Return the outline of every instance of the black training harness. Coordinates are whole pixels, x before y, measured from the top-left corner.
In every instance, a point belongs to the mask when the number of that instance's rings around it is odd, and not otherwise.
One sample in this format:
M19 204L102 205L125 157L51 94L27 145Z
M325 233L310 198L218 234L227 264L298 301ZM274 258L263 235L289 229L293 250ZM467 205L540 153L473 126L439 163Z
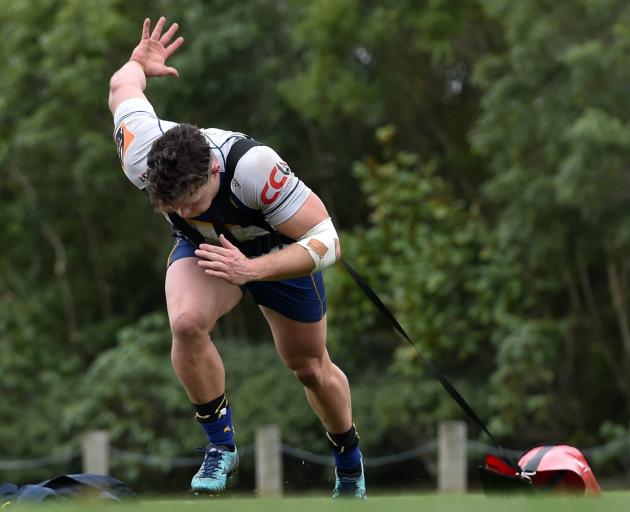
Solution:
M238 162L252 147L264 145L250 138L241 138L232 145L226 160L225 170L222 176L219 190L210 207L204 214L207 221L212 223L217 235L223 235L244 254L249 257L259 256L269 252L274 248L295 242L296 241L279 233L266 221L262 212L239 205L231 190L231 185ZM176 213L170 213L168 216L174 228L176 236L187 239L197 246L206 241L202 234ZM227 224L238 225L244 227L255 226L267 231L267 234L245 241L238 240L227 228Z

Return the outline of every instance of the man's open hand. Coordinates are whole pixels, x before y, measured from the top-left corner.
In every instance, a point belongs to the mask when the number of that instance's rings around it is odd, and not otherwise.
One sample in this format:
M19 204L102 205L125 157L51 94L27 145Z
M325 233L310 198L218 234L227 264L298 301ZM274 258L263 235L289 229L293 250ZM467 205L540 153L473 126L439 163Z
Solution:
M133 51L130 60L136 62L141 65L147 77L167 76L169 75L179 77L178 71L174 67L166 66L166 60L182 45L184 41L183 37L179 37L171 43L171 40L179 28L177 23L173 23L167 31L162 35L162 31L166 22L165 17L160 17L151 34L149 36L151 22L149 18L145 19L143 24L142 35L140 42Z
M239 285L247 283L253 279L251 272L251 261L241 253L241 251L227 240L224 235L220 235L219 240L222 246L218 246L207 244L201 244L194 254L199 258L198 265L203 268L206 274L210 276L222 279L232 284Z

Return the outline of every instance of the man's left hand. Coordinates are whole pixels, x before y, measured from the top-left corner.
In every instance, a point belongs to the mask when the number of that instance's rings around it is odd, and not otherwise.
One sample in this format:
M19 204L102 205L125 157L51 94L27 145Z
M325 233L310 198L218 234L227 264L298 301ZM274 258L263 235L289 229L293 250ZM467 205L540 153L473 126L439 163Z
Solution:
M219 278L235 285L242 285L254 279L251 273L251 261L236 247L227 240L224 235L220 235L219 239L221 247L208 244L201 244L194 254L199 258L198 265L203 268L206 274L210 276Z

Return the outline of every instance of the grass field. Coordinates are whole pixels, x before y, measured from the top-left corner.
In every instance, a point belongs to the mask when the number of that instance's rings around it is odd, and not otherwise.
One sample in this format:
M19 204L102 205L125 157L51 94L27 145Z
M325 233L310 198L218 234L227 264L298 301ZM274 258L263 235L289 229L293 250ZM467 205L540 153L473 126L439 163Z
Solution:
M594 511L613 512L630 511L630 492L610 492L599 498L542 497L522 498L493 498L489 499L482 495L407 495L370 497L365 503L351 500L333 502L328 498L299 498L295 497L279 499L229 497L168 500L153 499L131 504L104 506L84 502L70 506L64 504L61 508L65 511L75 512L88 510L108 512L125 511L140 512L144 511L161 512L181 511L186 512L209 511L230 512L324 512L328 510L338 512L479 512L555 512L564 511L579 512ZM9 511L36 511L40 512L49 507L11 505L4 510ZM54 505L50 510L59 510Z

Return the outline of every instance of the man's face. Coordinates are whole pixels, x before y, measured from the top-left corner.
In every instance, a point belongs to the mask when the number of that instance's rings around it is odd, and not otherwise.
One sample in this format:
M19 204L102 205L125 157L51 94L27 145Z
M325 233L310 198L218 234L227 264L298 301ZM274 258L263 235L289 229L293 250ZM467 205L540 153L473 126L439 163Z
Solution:
M198 216L205 212L210 206L219 189L220 181L219 175L220 169L220 165L217 160L213 157L210 167L208 180L194 192L190 194L186 194L174 202L168 210L173 211L183 218L193 218Z

